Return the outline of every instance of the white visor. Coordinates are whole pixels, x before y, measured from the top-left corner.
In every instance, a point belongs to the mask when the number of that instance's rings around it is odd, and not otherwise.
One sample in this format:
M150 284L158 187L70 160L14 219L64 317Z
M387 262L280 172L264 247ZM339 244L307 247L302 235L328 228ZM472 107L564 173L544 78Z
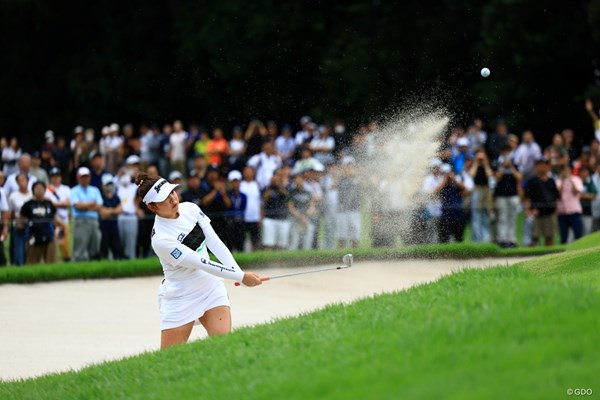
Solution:
M156 182L153 186L147 193L144 197L142 201L147 205L151 203L158 203L164 201L175 188L180 185L176 184L169 183L166 179L162 178Z

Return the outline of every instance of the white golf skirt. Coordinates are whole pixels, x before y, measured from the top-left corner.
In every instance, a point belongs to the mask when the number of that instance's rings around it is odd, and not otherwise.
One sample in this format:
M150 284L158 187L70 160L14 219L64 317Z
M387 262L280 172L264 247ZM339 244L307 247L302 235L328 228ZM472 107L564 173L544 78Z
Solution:
M204 315L206 311L219 306L230 306L228 295L224 283L223 279L206 274L205 276L196 279L192 279L181 281L174 281L166 279L159 287L158 301L160 316L160 330L170 329L182 326L192 321L199 325L198 319Z

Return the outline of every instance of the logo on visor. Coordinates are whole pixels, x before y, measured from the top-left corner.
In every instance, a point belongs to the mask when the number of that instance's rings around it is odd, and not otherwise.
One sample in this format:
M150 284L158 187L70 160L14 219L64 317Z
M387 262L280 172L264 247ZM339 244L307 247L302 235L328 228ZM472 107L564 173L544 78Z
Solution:
M182 254L182 252L177 248L176 248L170 253L173 258L178 259Z
M159 193L162 186L168 182L166 180L162 180L164 181L162 182L155 187L154 189L155 189L157 193Z

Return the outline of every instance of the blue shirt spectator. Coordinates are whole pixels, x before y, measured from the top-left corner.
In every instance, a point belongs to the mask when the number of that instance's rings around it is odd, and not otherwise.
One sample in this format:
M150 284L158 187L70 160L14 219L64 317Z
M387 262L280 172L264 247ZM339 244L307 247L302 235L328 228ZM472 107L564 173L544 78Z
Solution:
M81 183L72 188L71 195L71 201L73 217L76 218L83 218L98 219L98 213L95 209L91 210L78 209L77 204L95 203L100 207L103 203L101 192L97 187L90 185L83 186Z

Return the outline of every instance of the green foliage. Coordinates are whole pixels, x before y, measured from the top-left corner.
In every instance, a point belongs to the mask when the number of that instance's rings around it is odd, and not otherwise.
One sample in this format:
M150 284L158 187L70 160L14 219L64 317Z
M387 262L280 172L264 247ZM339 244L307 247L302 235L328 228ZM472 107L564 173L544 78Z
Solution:
M600 96L593 68L598 68L600 7L592 0L578 0L563 4L500 0L486 2L441 0L427 5L415 0L400 2L379 1L313 2L276 2L272 0L208 2L178 0L170 2L88 2L54 3L38 0L0 1L0 33L4 40L0 86L7 95L0 98L0 132L21 135L26 149L42 142L41 132L49 128L68 136L75 124L98 127L112 121L139 123L143 121L167 122L175 118L229 126L257 117L295 123L305 112L320 120L341 117L353 123L384 116L386 112L410 101L436 99L456 113L457 122L464 122L478 112L491 121L500 112L509 118L510 128L517 133L527 127L547 134L568 125L591 135L591 126L582 106L583 95ZM491 67L492 77L483 80L478 73L482 66Z

